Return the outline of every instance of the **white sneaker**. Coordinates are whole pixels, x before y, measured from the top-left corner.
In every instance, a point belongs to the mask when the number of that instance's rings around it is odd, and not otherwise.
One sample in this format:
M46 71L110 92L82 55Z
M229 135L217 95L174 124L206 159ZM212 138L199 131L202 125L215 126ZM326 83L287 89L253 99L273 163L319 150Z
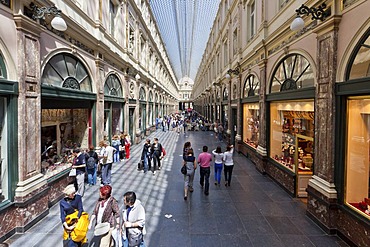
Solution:
M154 176L156 173L156 171L154 171L153 174Z

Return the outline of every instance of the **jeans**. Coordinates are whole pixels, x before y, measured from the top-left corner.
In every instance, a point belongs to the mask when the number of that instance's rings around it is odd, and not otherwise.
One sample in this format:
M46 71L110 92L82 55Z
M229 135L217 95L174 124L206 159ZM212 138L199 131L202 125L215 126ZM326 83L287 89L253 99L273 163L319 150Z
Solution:
M216 181L219 185L221 181L221 174L223 166L223 164L221 163L217 164L219 163L215 163L214 167L215 175L215 183Z
M210 171L210 167L205 167L207 168L200 167L200 184L201 186L205 185L204 193L205 192L207 195L209 192L209 183ZM205 180L205 184L204 184L204 180Z
M113 157L113 162L119 162L120 161L119 152L119 145L115 145L117 146L113 146L116 151L114 152Z
M144 155L144 172L147 172L150 167L150 163L151 161L149 156L148 155Z
M226 166L225 164L224 168L225 182L226 183L227 181L227 185L230 186L232 174L233 169L234 165Z
M152 166L153 172L156 171L157 167L160 167L161 165L159 157L160 156L159 152L155 152L153 156L153 168Z
M102 166L102 183L103 185L110 184L111 184L111 175L112 163L107 163Z
M96 183L97 177L97 165L95 165L95 168L91 169L87 169L88 177L88 184L93 185L97 184Z
M129 247L128 243L128 239L124 240L123 241L123 247ZM139 246L142 247L146 247L145 243L143 240Z
M223 138L222 136L222 133L219 132L218 134L218 138L221 143Z

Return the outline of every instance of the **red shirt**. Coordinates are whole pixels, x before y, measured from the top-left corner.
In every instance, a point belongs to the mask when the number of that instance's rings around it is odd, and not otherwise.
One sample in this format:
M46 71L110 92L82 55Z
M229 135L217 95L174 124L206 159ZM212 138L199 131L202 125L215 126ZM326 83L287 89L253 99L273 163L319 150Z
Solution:
M212 155L210 153L206 152L201 152L203 153L199 154L198 159L198 163L202 168L206 168L210 167L210 164L212 160Z

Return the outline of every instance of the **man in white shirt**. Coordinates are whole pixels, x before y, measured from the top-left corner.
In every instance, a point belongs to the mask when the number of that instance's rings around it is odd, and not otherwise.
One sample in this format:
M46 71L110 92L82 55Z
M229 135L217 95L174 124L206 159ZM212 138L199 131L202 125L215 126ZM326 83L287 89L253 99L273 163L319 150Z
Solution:
M102 184L104 185L109 184L110 186L111 182L111 172L113 160L113 155L115 150L110 144L107 140L104 145L105 149L104 157L106 157L106 162L102 167Z

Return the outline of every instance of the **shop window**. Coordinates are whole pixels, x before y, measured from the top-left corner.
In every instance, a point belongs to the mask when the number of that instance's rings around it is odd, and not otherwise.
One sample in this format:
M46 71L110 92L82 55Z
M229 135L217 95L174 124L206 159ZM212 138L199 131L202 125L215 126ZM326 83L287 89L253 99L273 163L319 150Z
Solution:
M7 151L8 147L7 146L8 142L7 137L7 124L6 126L7 118L6 110L7 108L7 102L6 98L2 97L0 97L0 203L8 199L8 196L10 191L8 186L9 184L9 174L7 156Z
M312 173L314 153L313 154L314 122L314 100L308 100L304 101L274 102L270 104L270 124L271 128L270 135L270 157L280 164L292 171L303 174L308 173Z
M79 147L88 148L88 125L87 121L89 113L89 109L42 109L41 136L42 147L41 154L41 172L48 177L50 177L68 168L72 165L72 152L74 148Z
M123 96L122 87L118 77L114 74L110 74L107 78L104 87L104 93L105 95L121 97Z
M53 56L46 65L41 78L41 83L59 87L61 87L83 91L92 92L91 79L85 67L78 59L71 55L66 53L64 53Z
M370 96L365 97L350 97L347 102L347 119L348 123L347 128L347 142L345 164L346 162L346 170L345 180L346 184L345 201L351 207L370 218L370 140Z
M353 79L370 77L370 38L368 34L367 37L364 41L360 43L358 47L352 62L349 64L351 64L349 76L350 77L346 79L352 80Z
M249 103L243 105L243 142L254 148L257 148L259 141L259 112L260 114L259 107L259 103Z
M308 60L301 55L296 54L289 55L279 63L274 72L273 82L270 85L270 93L293 90L310 87L314 87L314 75L312 69Z
M256 76L252 75L249 75L245 81L243 91L243 97L246 98L252 96L254 96L259 95L259 91L260 85L259 81Z

